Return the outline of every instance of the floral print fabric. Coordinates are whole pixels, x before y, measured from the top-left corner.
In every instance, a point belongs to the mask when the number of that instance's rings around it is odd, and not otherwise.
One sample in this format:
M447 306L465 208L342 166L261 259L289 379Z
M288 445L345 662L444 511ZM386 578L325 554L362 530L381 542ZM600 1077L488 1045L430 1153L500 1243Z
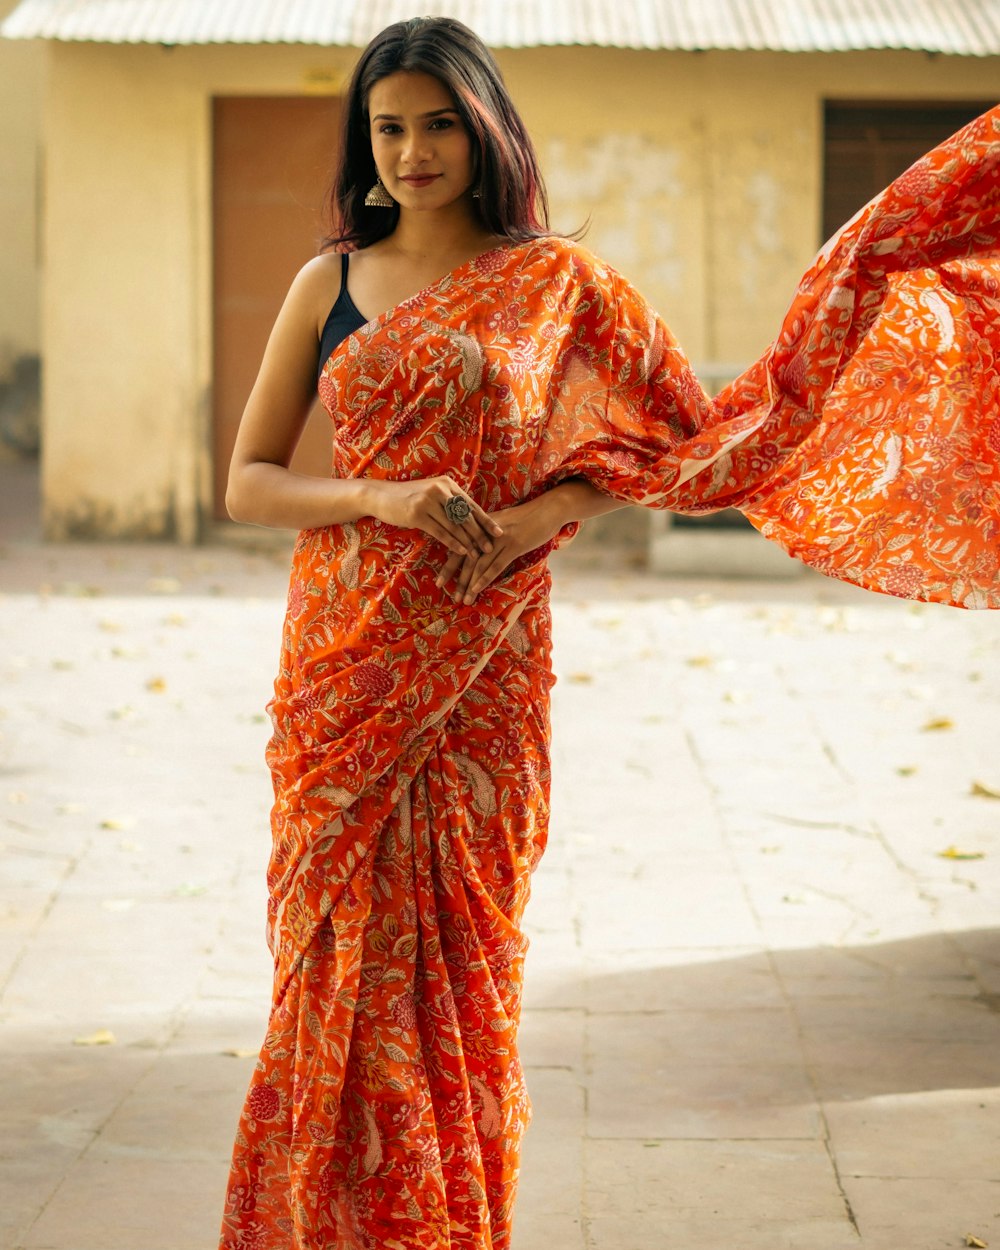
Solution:
M442 553L427 536L366 520L302 532L295 549L268 753L275 788L268 933L275 964L273 1011L238 1129L221 1237L221 1250L508 1250L521 1140L530 1112L515 1041L526 943L520 927L532 872L545 846L548 801L549 585L545 549L523 558L469 607L434 587ZM1000 109L930 154L847 226L805 276L773 348L714 402L707 398L664 325L624 280L576 244L550 238L486 253L350 336L324 366L319 390L333 422L333 474L403 479L449 473L490 511L525 500L569 476L583 476L623 501L695 512L740 505L766 534L821 570L893 594L985 607L998 605L997 345L999 341Z

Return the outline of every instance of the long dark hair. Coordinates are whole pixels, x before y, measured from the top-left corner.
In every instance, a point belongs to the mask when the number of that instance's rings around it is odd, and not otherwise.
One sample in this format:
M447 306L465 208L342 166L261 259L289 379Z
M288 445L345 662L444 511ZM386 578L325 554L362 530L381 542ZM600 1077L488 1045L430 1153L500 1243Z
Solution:
M438 79L450 93L472 140L475 157L477 205L484 226L493 233L517 242L548 234L548 201L530 137L510 97L495 59L482 41L465 25L449 17L414 18L390 25L371 41L354 69L342 110L340 151L328 202L334 232L325 240L324 247L364 248L393 232L398 220L399 208L366 207L363 199L378 177L371 146L368 103L371 90L378 81L398 71L421 71Z

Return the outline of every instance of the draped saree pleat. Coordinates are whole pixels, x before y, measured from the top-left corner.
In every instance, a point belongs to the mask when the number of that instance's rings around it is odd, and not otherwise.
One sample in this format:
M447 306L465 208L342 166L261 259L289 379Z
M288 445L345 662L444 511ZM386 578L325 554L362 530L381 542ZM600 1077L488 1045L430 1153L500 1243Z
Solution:
M532 871L544 849L548 810L549 585L545 549L523 557L469 607L434 586L442 551L429 537L366 520L302 532L295 549L268 755L275 786L268 934L275 963L273 1011L238 1130L221 1239L222 1250L509 1250L520 1143L530 1113L515 1041L526 943L520 927ZM487 252L352 335L324 366L319 390L333 422L333 475L401 480L448 473L488 510L503 509L577 475L623 501L696 513L734 505L806 563L879 591L976 607L1000 605L1000 417L997 402L1000 343L1000 110L994 110L927 157L878 198L826 248L804 279L770 351L718 398L709 401L663 323L623 279L576 244L549 238Z

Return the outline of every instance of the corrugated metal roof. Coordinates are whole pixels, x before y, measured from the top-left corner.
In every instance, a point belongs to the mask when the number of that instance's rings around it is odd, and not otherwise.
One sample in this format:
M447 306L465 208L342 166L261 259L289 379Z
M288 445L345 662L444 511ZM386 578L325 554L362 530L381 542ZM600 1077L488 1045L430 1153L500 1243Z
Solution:
M493 47L580 45L679 50L767 50L792 52L902 49L975 56L1000 55L1000 0L441 0L427 5L418 0L23 0L0 27L4 37L123 43L203 44L216 43L292 43L331 46L362 46L387 24L413 15L414 7L465 21Z

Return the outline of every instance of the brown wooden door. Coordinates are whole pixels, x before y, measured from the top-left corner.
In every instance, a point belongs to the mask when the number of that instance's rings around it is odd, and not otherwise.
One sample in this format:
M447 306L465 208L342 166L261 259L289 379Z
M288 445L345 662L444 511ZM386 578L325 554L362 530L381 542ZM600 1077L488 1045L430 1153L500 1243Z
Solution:
M993 105L993 101L890 102L884 101L829 101L824 108L824 174L823 239L828 238L872 198L924 154Z
M239 421L258 369L270 329L296 270L316 253L327 228L322 211L335 153L339 100L327 97L219 97L214 100L213 220L214 328L213 428L214 508L216 518L226 518L224 499L229 462ZM330 421L318 405L312 411L292 465L301 472L326 475L330 467Z

